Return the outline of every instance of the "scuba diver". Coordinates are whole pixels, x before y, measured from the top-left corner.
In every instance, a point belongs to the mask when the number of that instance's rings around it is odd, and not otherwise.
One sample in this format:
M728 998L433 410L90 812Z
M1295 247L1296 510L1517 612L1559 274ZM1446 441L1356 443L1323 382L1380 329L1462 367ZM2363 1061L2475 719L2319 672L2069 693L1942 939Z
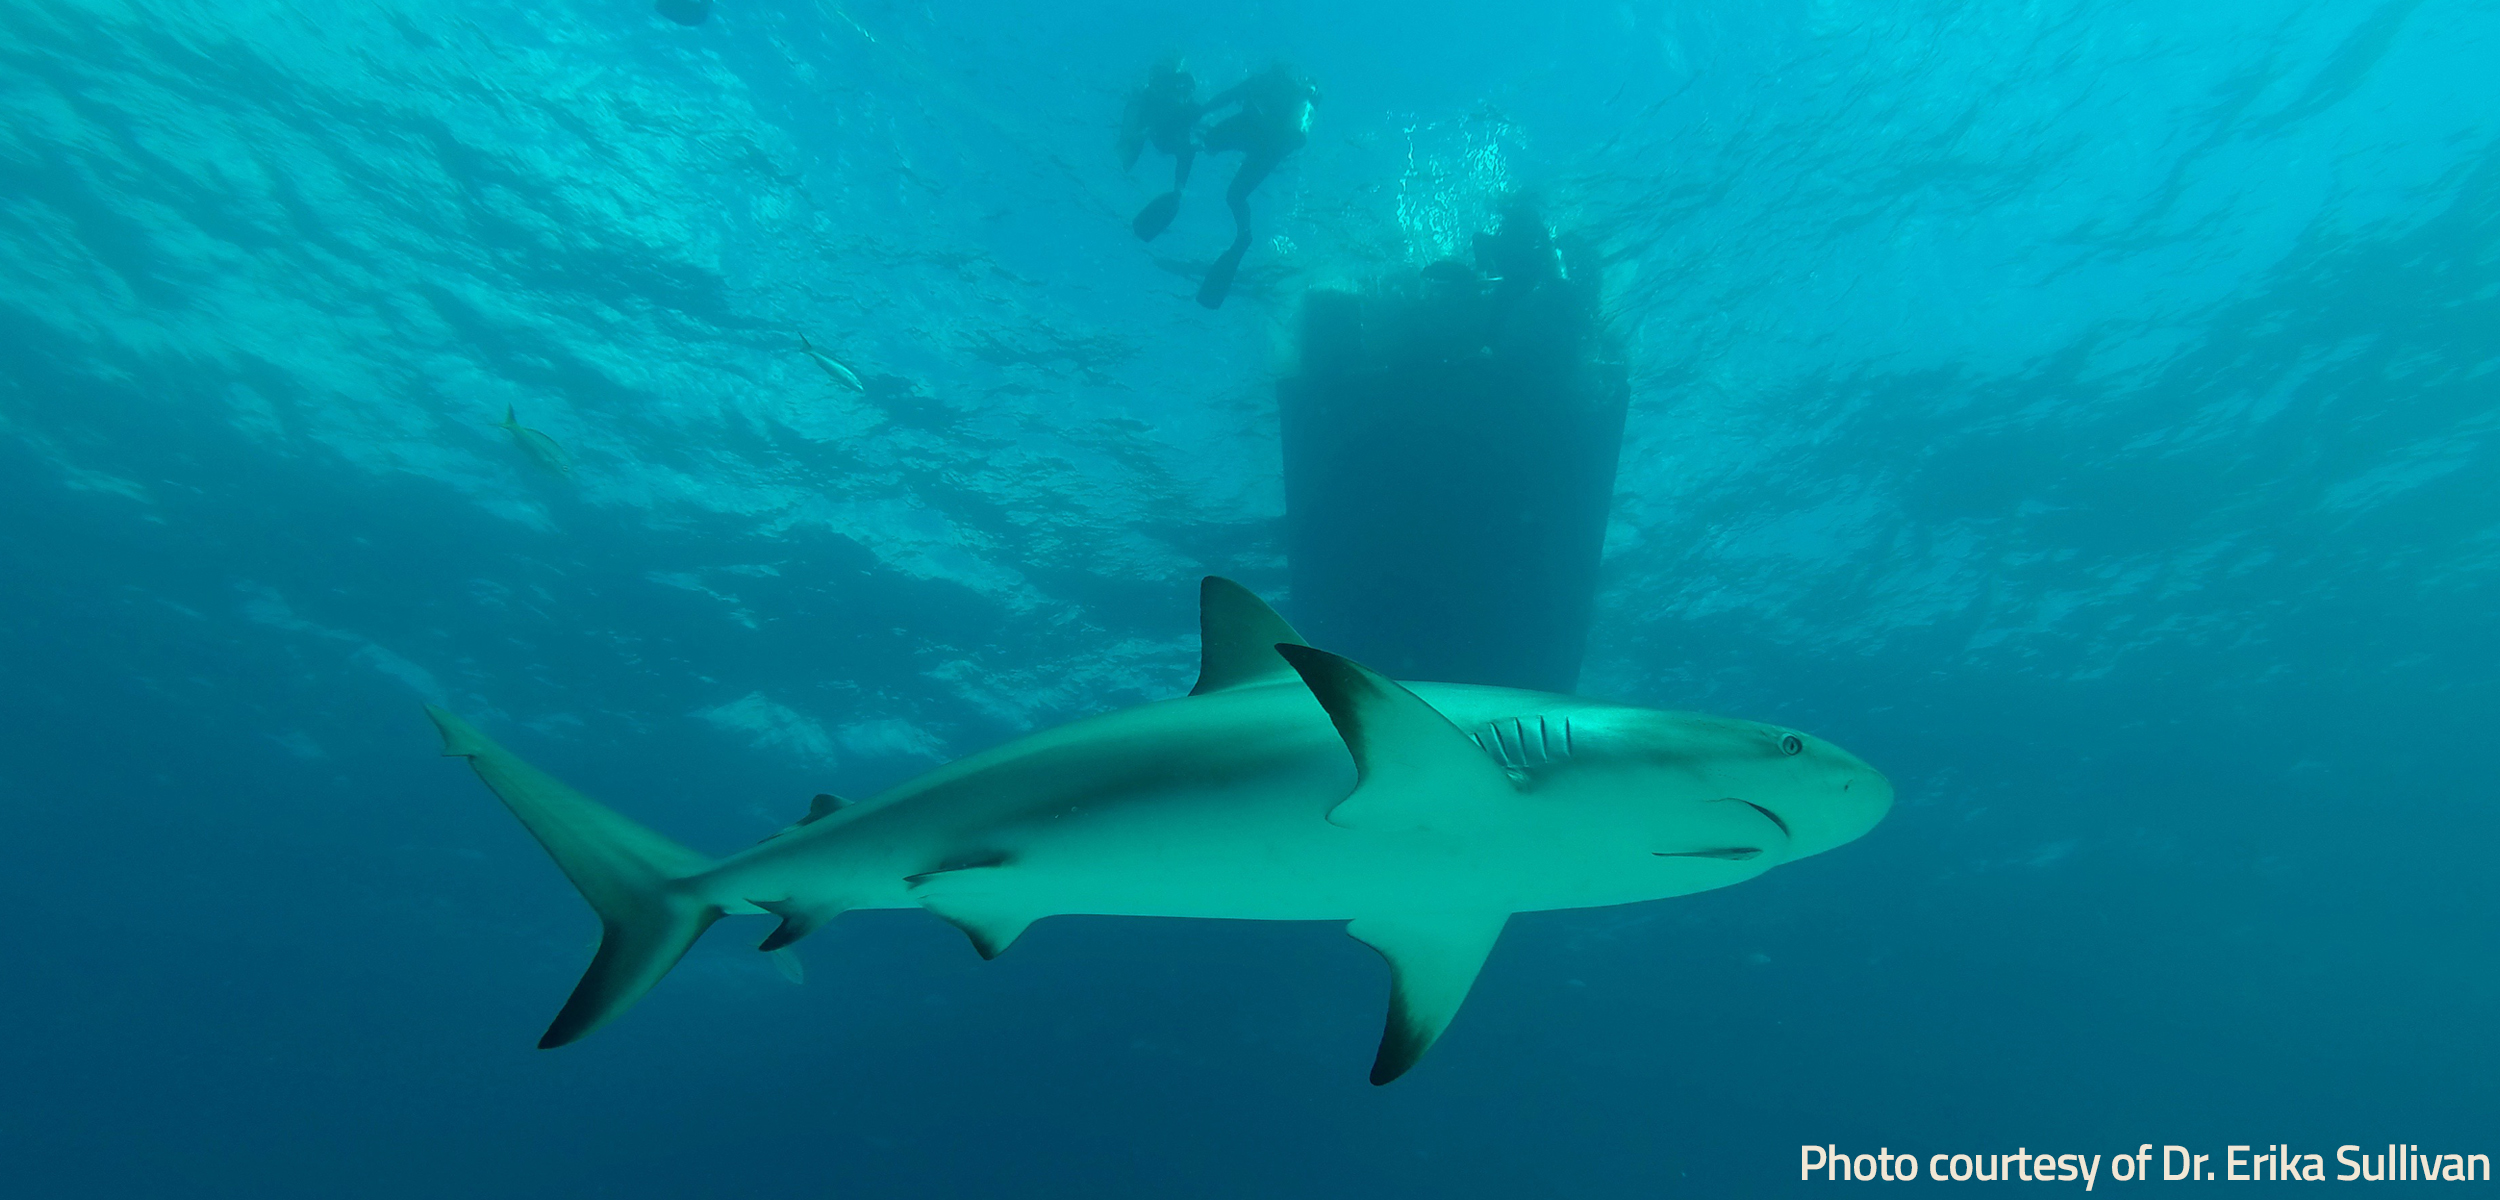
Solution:
M1533 202L1516 196L1503 206L1497 230L1475 234L1473 245L1478 272L1495 281L1485 334L1487 345L1499 339L1524 300L1562 280L1562 262L1552 231Z
M1130 97L1119 145L1124 169L1132 169L1147 143L1175 159L1173 188L1148 203L1135 217L1131 226L1139 238L1150 241L1161 234L1174 219L1197 152L1193 129L1203 110L1197 101L1195 80L1178 58L1158 64L1150 70L1146 83Z
M1222 305L1251 237L1247 197L1284 158L1306 144L1318 89L1280 62L1212 98L1202 111L1213 111L1233 104L1238 111L1206 131L1199 148L1212 153L1240 151L1244 158L1225 195L1236 224L1236 237L1226 251L1212 264L1196 298L1211 310Z

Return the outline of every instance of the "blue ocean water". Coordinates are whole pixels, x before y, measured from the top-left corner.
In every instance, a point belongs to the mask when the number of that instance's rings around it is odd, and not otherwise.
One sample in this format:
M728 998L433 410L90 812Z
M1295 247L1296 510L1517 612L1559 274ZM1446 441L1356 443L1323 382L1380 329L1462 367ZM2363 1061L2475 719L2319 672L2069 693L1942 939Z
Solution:
M1002 4L723 0L691 28L642 5L14 1L0 24L0 901L0 1192L26 1196L1722 1196L1887 1186L1798 1180L1799 1150L2125 1154L2139 1145L2382 1146L2496 1153L2492 734L2500 659L2500 9L2467 0L2257 3ZM1226 573L1291 611L1274 404L1301 295L1449 255L1521 191L1596 244L1633 391L1582 692L1813 729L1885 770L1900 801L1865 839L1737 887L1667 902L1516 917L1448 1036L1406 1080L1366 1086L1387 974L1335 926L1062 916L988 964L924 913L854 912L805 941L802 987L749 950L761 922L719 928L632 1014L575 1047L531 1046L587 958L597 924L542 853L436 740L420 705L453 706L553 773L696 848L725 853L782 828L821 790L860 796L1026 731L1187 690L1196 665L1195 580ZM1322 87L1312 138L1252 199L1260 236L1224 308L1190 299L1231 230L1217 197L1232 160L1205 160L1173 232L1142 245L1127 224L1169 168L1112 153L1123 99L1156 57L1178 51L1216 87L1283 56ZM494 427L509 405L575 460L560 477ZM853 392L797 351L802 334L858 368Z

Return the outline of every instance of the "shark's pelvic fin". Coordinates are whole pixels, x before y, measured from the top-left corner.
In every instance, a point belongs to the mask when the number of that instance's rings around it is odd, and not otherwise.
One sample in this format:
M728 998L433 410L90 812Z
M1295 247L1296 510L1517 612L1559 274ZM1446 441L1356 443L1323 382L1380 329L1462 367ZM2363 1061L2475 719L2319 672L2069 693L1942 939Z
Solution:
M1329 822L1348 828L1390 830L1442 828L1499 819L1518 792L1509 774L1466 734L1413 692L1349 659L1305 646L1279 643L1274 650L1297 671L1326 710L1356 762L1358 782L1354 790L1327 814Z
M787 981L795 985L803 985L805 981L805 972L803 963L794 949L785 948L769 952L768 956L779 974Z
M1291 669L1275 651L1277 644L1307 645L1304 639L1263 601L1243 586L1222 577L1208 576L1201 581L1202 671L1190 695L1288 680Z
M1361 918L1348 923L1348 933L1380 953L1391 968L1393 985L1388 1018L1369 1081L1377 1087L1397 1079L1421 1058L1457 1013L1507 920L1507 914L1440 914Z
M542 845L601 918L603 930L599 948L589 968L539 1044L547 1049L579 1039L620 1014L667 973L722 911L677 884L709 867L709 860L609 810L519 759L446 710L428 705L427 712L444 736L444 755L465 757L479 776Z
M996 959L1041 915L1001 883L1009 867L997 861L943 869L907 877L914 898L928 911L963 931L984 960Z

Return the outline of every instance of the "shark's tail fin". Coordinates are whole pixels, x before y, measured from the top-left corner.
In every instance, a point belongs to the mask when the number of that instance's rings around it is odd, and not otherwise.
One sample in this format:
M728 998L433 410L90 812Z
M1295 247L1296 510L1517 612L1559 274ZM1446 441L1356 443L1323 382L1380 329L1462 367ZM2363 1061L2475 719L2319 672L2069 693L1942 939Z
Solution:
M538 1045L549 1049L580 1039L624 1011L663 977L723 910L681 886L710 865L707 859L613 812L518 758L448 711L428 705L427 711L444 736L444 755L466 757L479 776L532 833L602 919L603 933L596 957Z

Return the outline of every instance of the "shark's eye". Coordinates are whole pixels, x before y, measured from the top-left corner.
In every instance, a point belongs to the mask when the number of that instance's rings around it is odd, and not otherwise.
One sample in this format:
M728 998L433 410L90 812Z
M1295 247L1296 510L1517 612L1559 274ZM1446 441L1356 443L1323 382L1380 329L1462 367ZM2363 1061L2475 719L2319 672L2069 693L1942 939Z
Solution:
M1782 736L1778 746L1784 755L1793 756L1801 753L1804 747L1802 740L1794 734Z

